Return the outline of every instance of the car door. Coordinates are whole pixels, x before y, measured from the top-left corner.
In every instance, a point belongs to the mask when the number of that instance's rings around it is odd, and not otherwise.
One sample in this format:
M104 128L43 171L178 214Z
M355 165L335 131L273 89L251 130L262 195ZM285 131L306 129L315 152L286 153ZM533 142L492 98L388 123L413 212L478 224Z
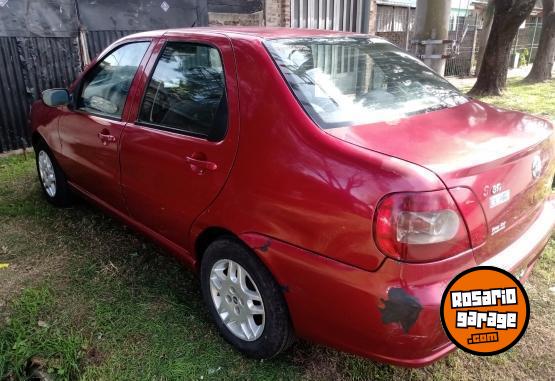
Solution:
M125 126L126 101L137 71L149 48L151 41L133 41L119 45L106 54L91 69L87 71L73 92L73 104L63 109L59 124L59 134L61 146L61 163L65 173L71 183L112 207L125 212L125 208L120 186L119 145L121 134Z
M237 149L239 124L238 98L235 63L232 46L228 38L218 34L191 34L169 35L159 41L148 68L151 77L143 79L143 92L136 95L135 121L126 127L122 141L121 152L122 187L130 214L135 220L183 248L187 248L189 230L193 221L216 197L228 178Z

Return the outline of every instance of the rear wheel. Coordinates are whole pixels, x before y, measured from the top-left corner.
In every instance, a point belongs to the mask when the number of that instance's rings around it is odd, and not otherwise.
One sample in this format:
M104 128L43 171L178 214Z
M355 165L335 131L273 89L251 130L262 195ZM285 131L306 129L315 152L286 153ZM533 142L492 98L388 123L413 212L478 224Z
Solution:
M289 347L295 337L291 326L286 304L279 286L270 273L260 260L243 245L232 238L216 240L207 249L202 259L201 268L201 284L203 297L211 315L224 339L245 355L254 358L269 358L277 355Z
M45 196L49 202L57 206L61 207L69 205L71 202L71 194L65 176L55 160L48 147L44 142L39 142L35 148L37 169L42 189Z

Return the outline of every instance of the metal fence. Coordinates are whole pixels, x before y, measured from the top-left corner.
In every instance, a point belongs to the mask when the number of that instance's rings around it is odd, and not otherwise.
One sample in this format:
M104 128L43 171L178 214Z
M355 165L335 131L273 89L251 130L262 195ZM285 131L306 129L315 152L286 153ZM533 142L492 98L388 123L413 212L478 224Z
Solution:
M475 64L479 48L479 35L481 27L477 16L471 17L458 17L455 23L451 23L448 39L454 42L448 47L447 52L450 56L446 62L445 71L444 76L457 76L464 77L471 76L475 70Z
M4 126L0 131L0 152L14 149L28 145L28 135L25 130L28 104L26 93L18 90L26 88L22 66L19 64L18 55L19 57L17 39L14 37L5 37L0 39L0 83L3 83L0 87L0 126Z
M356 32L363 33L368 33L368 22L370 9L369 0L291 0L291 26L295 28L309 28Z
M49 88L66 87L74 80L89 58L94 58L111 43L124 36L141 30L172 27L202 26L208 24L208 13L205 0L181 0L172 4L172 8L166 10L156 2L105 0L64 0L50 1L42 3L35 0L19 0L11 4L8 12L0 12L0 153L30 146L31 140L29 134L27 118L30 106L34 100L39 98L42 91ZM89 30L80 33L85 27ZM0 7L0 11L8 9Z
M514 60L514 55L518 53L522 63L526 62L527 64L533 62L539 46L539 43L542 26L542 18L536 17L535 19L529 20L525 23L524 27L519 29L517 36L514 41L512 50L513 58Z
M87 39L87 44L89 56L92 60L94 58L99 54L107 47L114 42L121 38L134 33L136 33L139 31L131 30L110 30L106 31L90 31L86 33Z
M477 58L479 53L479 39L482 28L481 18L477 15L468 14L467 16L452 18L450 24L449 39L454 42L447 49L450 56L446 61L445 76L471 76L475 74ZM401 48L413 52L412 42L414 34L414 26L416 9L404 6L382 6L378 5L376 21L376 34L395 44ZM537 51L542 24L539 17L529 19L519 31L513 43L511 58L511 66L532 63Z

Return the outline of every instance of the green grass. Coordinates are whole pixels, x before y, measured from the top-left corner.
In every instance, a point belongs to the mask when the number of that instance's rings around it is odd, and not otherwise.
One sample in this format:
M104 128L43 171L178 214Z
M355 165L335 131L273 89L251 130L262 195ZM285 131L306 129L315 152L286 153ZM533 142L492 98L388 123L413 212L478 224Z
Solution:
M503 108L517 110L542 116L554 120L555 118L555 95L555 80L547 81L543 83L533 84L523 83L521 78L509 78L507 88L504 92L503 96L497 97L485 97L480 99L486 102L491 103ZM466 91L470 90L470 87L465 87L460 90Z
M452 380L555 379L555 318L555 295L548 290L555 285L555 241L552 240L526 286L531 300L532 318L527 332L522 341L507 353L492 357L476 357L458 351L427 368L412 370L385 365L301 341L279 358L267 361L247 360L231 349L218 335L203 306L196 278L157 247L90 205L80 202L68 209L54 209L42 199L35 173L34 160L31 154L26 160L22 155L0 159L0 263L9 263L9 268L0 271L0 378L20 379L31 361L62 380L189 380L258 380ZM503 98L494 98L493 102L524 102L529 90L516 86ZM555 115L555 104L546 108L538 102L532 112Z
M54 302L52 294L48 288L42 287L40 288L31 288L24 290L23 294L14 301L11 313L8 320L0 333L0 374L4 375L10 373L17 377L23 377L24 368L31 358L38 362L43 358L48 359L44 366L47 372L57 375L58 379L65 379L74 378L79 372L79 361L82 357L85 346L83 338L79 335L74 333L72 328L63 321L55 320ZM44 317L52 317L48 323L40 319ZM38 353L41 357L35 357Z

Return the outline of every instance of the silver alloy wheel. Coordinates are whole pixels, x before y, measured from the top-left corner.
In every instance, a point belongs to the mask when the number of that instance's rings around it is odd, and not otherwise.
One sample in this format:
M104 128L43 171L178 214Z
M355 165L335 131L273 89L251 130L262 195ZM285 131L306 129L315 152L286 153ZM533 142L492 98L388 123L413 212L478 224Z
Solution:
M257 286L248 272L240 265L232 260L227 259L223 259L216 262L211 269L210 278L210 291L215 308L222 321L231 332L237 337L246 341L255 341L262 335L265 323L265 310L261 295Z
M45 151L39 151L38 162L40 177L43 185L46 192L51 198L55 198L57 188L56 187L56 178L54 168L49 156Z

